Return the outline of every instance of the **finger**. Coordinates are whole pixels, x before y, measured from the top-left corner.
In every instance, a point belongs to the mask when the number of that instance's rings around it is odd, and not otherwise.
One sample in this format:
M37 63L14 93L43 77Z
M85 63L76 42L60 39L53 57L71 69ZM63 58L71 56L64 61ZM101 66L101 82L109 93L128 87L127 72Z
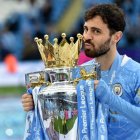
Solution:
M99 82L99 80L94 80L94 89L96 89Z
M34 107L34 105L30 105L32 104L28 105L30 104L24 104L23 107L24 111L29 111L33 109Z
M23 105L23 107L34 106L34 103L32 102L24 102Z
M27 97L29 98L22 98L21 101L23 104L26 103L30 102L33 103L34 102L32 97Z
M25 94L22 95L21 99L32 98L33 98L33 96L25 93Z
M27 102L32 103L34 102L32 98L25 98L27 99L23 99L21 100L23 104L25 103L29 103Z
M27 98L31 96L33 96L26 93L25 92L22 96L22 98Z
M33 107L25 107L24 110L25 111L27 112L33 109Z

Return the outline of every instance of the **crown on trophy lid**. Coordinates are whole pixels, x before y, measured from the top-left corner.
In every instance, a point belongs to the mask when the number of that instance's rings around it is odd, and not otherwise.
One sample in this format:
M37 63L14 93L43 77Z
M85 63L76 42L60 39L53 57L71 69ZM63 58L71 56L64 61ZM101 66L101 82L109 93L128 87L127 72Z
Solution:
M77 65L78 58L79 54L82 44L82 36L81 34L77 34L77 40L74 44L74 38L72 37L70 37L70 42L69 44L66 38L66 34L64 33L62 33L62 40L59 45L58 43L58 39L56 38L54 38L54 44L52 45L49 41L49 36L47 35L44 36L45 40L44 46L43 44L43 40L36 37L35 39L34 39L37 44L38 48L39 51L46 68L59 67L65 67L63 66L73 67Z

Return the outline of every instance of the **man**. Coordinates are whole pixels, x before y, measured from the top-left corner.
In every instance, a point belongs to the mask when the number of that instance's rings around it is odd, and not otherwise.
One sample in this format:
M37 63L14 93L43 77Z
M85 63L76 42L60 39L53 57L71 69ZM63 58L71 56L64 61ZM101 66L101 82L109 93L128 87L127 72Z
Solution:
M106 104L109 108L108 121L108 140L116 140L120 139L129 140L140 140L140 119L139 121L140 115L140 64L139 64L130 58L125 55L124 56L120 55L117 51L117 45L119 41L122 37L125 26L125 22L123 13L116 5L108 4L103 4L90 8L85 14L85 20L83 37L85 54L89 57L96 58L86 63L90 64L96 62L94 61L101 63L101 80L97 81L94 81L95 87L95 93L96 99L98 99L102 104ZM31 95L24 94L22 97L22 101L23 105L25 111L28 111L33 108L33 101Z

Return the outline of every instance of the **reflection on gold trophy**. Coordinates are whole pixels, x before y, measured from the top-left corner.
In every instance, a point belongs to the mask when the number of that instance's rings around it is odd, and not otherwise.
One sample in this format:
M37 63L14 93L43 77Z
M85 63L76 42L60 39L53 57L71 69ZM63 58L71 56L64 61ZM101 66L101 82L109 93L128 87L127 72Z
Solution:
M66 34L64 33L62 33L62 40L59 45L58 43L58 39L56 37L54 40L54 45L52 45L49 41L49 36L47 35L44 36L45 40L44 46L42 39L35 38L35 42L37 43L39 51L41 55L41 56L46 68L50 68L57 67L57 68L66 66L67 67L73 67L77 65L78 56L82 45L82 36L81 34L77 34L77 40L75 44L74 42L74 38L72 37L70 37L70 45L66 39Z

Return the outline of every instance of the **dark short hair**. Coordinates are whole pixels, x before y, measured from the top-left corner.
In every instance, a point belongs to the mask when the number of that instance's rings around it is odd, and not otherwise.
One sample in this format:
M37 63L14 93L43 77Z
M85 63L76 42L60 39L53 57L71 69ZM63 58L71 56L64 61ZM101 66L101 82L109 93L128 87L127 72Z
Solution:
M94 6L90 9L85 12L85 21L87 21L95 17L96 16L100 16L105 24L107 24L109 29L110 29L110 33L112 33L112 34L116 32L117 31L121 31L123 32L125 28L126 22L125 24L125 19L123 11L115 4L98 4L100 5L96 5Z

